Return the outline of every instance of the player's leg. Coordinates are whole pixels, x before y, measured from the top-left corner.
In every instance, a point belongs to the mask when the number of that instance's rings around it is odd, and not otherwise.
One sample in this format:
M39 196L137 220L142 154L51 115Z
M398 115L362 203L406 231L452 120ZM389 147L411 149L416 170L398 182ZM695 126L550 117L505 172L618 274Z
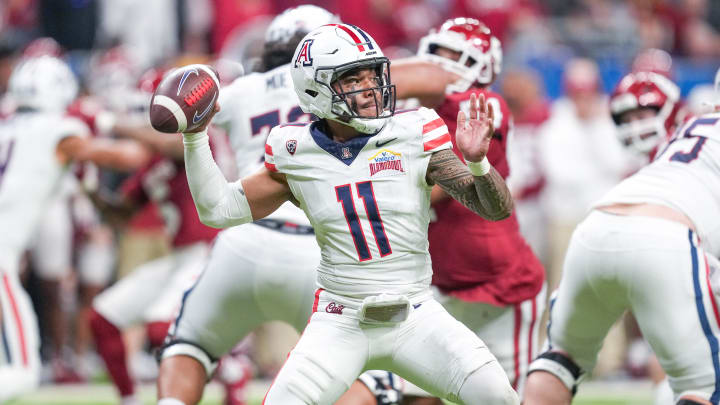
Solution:
M622 263L617 252L632 250L627 240L621 240L614 234L622 229L622 224L606 226L610 219L606 219L604 214L595 212L579 225L572 237L566 256L562 279L558 289L551 298L547 340L544 352L532 362L524 391L524 404L569 404L579 383L589 370L593 368L604 338L612 325L629 306L628 297L629 293L626 283L627 272L620 268Z
M40 317L45 329L49 332L51 353L50 354L54 382L77 382L80 378L63 356L68 336L68 321L61 301L61 282L71 275L72 267L73 230L69 205L69 196L64 192L53 200L38 227L30 253L32 268L39 280L40 292L43 297L40 312L44 315Z
M95 222L86 233L86 236L80 244L76 259L76 265L78 277L78 308L75 319L75 351L78 361L78 367L82 374L86 377L94 373L91 347L93 339L89 321L94 298L100 294L104 288L110 284L114 273L116 260L114 235L109 227Z
M36 317L30 299L18 280L15 272L0 270L0 314L0 383L0 404L24 393L35 389L39 383L41 362L39 354L40 344Z
M126 350L122 337L121 331L127 327L141 323L145 312L157 296L157 291L161 290L171 276L175 262L172 254L144 264L99 295L94 301L90 317L90 325L97 350L121 396L131 402L134 395L134 385L127 365Z
M290 353L287 360L273 382L263 402L264 405L331 405L353 384L365 365L368 355L369 342L363 330L359 327L356 319L340 315L323 312L318 312L313 314L298 343Z
M146 309L142 317L146 328L147 337L152 348L160 347L164 343L171 321L175 319L180 309L183 295L193 286L200 275L207 261L210 248L205 242L199 242L183 248L181 252L177 252L173 255L174 263L174 270L161 289L156 291L156 298Z
M653 250L649 247L639 251L635 261L640 264L637 270L635 290L631 298L632 310L645 337L650 344L667 376L676 400L682 399L696 401L688 403L718 403L720 399L720 359L718 355L720 340L718 297L717 271L720 267L712 256L706 255L699 246L695 234L679 225L658 221L653 225L646 225L648 235L642 235L642 243L654 242L657 247Z
M423 389L440 397L463 404L518 404L518 398L502 368L482 340L464 325L456 320L435 300L428 299L411 312L409 318L400 328L394 348L392 370Z
M298 235L286 234L253 224L227 229L219 234L211 252L207 266L195 285L185 296L182 309L172 329L164 350L158 382L158 398L174 398L188 405L194 404L202 394L206 382L214 370L216 360L260 324L272 320L283 320L300 329L306 324L312 309L315 287L315 269L319 260L319 251L313 235ZM199 365L204 371L190 384L173 370L180 360L172 360L175 356L195 362L195 369Z

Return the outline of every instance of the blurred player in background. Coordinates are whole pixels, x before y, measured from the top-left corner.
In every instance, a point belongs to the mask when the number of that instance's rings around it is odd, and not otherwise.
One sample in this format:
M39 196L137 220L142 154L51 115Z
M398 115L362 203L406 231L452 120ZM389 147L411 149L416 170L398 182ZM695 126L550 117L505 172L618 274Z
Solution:
M437 185L433 189L432 199L435 216L429 227L430 252L433 266L433 284L437 289L436 299L457 319L474 331L485 343L503 367L515 389L521 391L527 367L537 351L538 324L545 302L544 269L520 233L515 214L501 221L493 221L482 218L452 198ZM405 65L398 62L391 68L399 97L420 97L423 105L435 109L448 127L454 145L453 152L463 159L454 137L458 111L469 112L471 94L483 94L494 111L494 131L487 159L504 179L510 173L506 153L508 139L512 133L512 118L503 98L489 88L501 71L502 55L500 43L482 22L469 18L456 18L447 21L422 39L418 51L419 56L457 74L459 78L444 89L430 96L420 83L414 85L404 73Z
M2 362L0 366L0 400L5 400L32 389L38 383L40 362L37 323L30 301L19 281L20 256L27 247L36 227L68 168L71 161L92 161L98 164L124 170L137 167L148 159L148 152L135 142L88 139L88 129L81 121L65 117L65 110L77 94L77 83L71 71L60 59L49 56L27 59L15 67L10 80L9 92L17 109L15 113L0 124L0 216L0 227L6 231L0 233L0 308L2 312Z
M677 126L679 117L678 113L681 107L680 96L680 89L669 79L661 74L647 71L629 73L621 79L610 98L610 112L617 129L617 137L621 144L635 153L652 161L660 146L667 142Z
M114 246L111 230L100 223L95 211L81 190L78 180L95 173L93 163L87 162L81 165L76 164L72 171L67 173L47 209L44 217L38 224L29 253L29 266L38 280L40 300L36 300L42 314L40 323L49 337L48 354L52 381L57 383L80 382L87 378L91 367L88 346L90 339L87 323L87 310L93 297L110 282L114 267ZM28 44L23 51L21 58L26 59L47 56L60 58L64 55L61 47L53 38L41 37ZM67 115L83 120L87 124L92 136L100 136L97 125L90 118L89 97L82 96L75 99L67 108ZM77 302L79 308L72 323L67 315L76 298L74 292L77 285L79 293ZM69 340L74 337L74 347L69 346ZM68 326L75 326L73 337Z
M172 241L173 250L171 254L146 263L104 291L94 300L90 323L98 352L102 358L112 379L120 394L122 405L140 404L128 366L126 352L121 332L132 326L145 325L151 347L159 347L166 335L169 322L177 312L184 291L191 286L204 264L210 244L218 231L200 224L188 187L182 159L182 146L176 137L158 135L147 123L123 124L119 123L113 124L113 131L125 136L154 142L148 144L156 153L152 160L141 168L122 184L120 195L116 198L95 198L95 202L103 207L103 212L116 223L124 224L138 211L148 203L154 203L163 217L166 230ZM141 77L140 88L146 90L145 97L148 105L150 96L162 77L162 71L152 70Z
M716 103L715 112L691 119L682 125L652 163L616 186L597 203L591 213L576 229L571 239L559 288L551 303L547 350L532 363L524 397L524 404L569 404L580 382L593 367L602 342L610 327L623 312L631 310L668 377L677 404L690 405L716 404L720 402L720 363L718 341L720 337L720 310L717 305L720 246L720 193L720 103ZM623 78L613 100L618 122L645 128L629 140L649 152L655 142L641 135L665 133L668 116L659 112L673 110L670 96L658 106L649 104L652 99L663 99L670 87L650 75ZM633 90L634 81L643 78L649 81Z

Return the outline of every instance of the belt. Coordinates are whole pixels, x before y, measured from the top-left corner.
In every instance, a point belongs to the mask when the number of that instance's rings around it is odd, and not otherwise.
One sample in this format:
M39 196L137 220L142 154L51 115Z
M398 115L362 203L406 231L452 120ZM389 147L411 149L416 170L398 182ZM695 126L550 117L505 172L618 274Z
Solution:
M253 222L254 224L283 233L301 235L314 235L314 229L310 226L296 224L291 222L264 218L266 219L260 219Z

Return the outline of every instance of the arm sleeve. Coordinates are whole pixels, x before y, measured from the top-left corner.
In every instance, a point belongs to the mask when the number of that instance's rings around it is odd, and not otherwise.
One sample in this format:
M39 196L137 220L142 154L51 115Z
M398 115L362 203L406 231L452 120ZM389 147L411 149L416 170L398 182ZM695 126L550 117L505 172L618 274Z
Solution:
M228 227L253 221L248 201L242 188L240 180L229 184L213 159L209 144L209 139L206 131L202 132L183 134L184 152L187 177L190 190L201 222L209 226L217 228Z

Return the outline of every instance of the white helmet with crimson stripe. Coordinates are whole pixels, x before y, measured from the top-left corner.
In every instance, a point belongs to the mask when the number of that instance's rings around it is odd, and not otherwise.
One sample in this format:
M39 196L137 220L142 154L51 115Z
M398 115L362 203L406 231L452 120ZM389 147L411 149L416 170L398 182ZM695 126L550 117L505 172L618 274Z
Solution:
M318 117L337 121L350 126L363 133L375 133L383 127L386 120L394 114L395 106L395 86L391 84L389 66L390 62L383 54L376 42L364 31L358 27L348 24L327 24L312 31L305 36L296 49L291 66L291 76L303 111L314 114ZM374 87L350 91L339 91L333 84L341 75L359 68L370 68L375 70L376 82ZM370 117L360 116L353 102L353 95L372 89L375 98L376 114Z

